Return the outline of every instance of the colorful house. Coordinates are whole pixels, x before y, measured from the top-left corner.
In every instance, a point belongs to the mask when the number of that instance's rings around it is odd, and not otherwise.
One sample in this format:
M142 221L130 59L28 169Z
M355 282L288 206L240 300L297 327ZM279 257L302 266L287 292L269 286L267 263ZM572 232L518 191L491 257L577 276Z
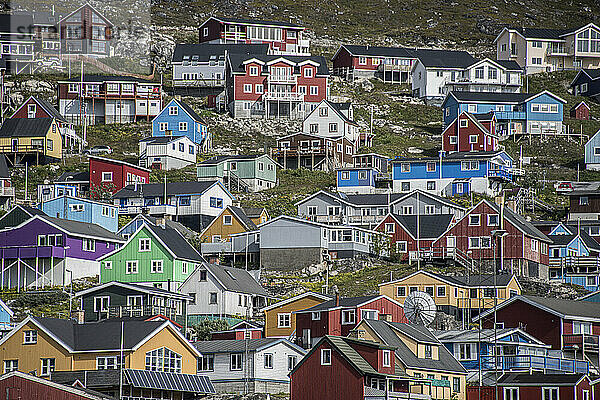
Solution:
M583 101L578 104L572 107L569 112L569 116L574 119L583 120L589 120L590 118L590 107Z
M297 332L296 323L297 314L295 312L313 307L326 301L331 300L334 296L312 292L306 292L299 295L278 302L270 305L262 309L265 317L265 337L284 337L296 339L295 337Z
M12 186L11 176L9 168L8 168L6 156L0 153L0 207L6 211L11 207L14 201L15 197L15 190Z
M248 338L251 339L259 339L263 338L263 334L264 326L259 323L245 320L243 320L235 324L226 330L220 331L215 331L211 333L211 340L240 340Z
M0 338L4 336L6 332L7 333L11 331L17 324L12 323L12 319L15 313L0 299Z
M90 223L96 224L112 232L117 232L118 228L118 206L112 204L95 201L88 199L64 195L47 201L42 201L38 206L44 213L50 216L67 220Z
M68 284L73 279L98 276L100 272L99 258L115 249L125 241L121 237L96 224L61 219L43 215L36 215L19 225L0 231L0 256L3 266L0 278L2 287L24 289Z
M291 383L290 400L346 399L359 400L375 398L404 399L430 399L430 396L408 393L412 390L410 382L420 380L396 371L396 366L392 355L394 348L369 341L329 335L320 339L290 373Z
M200 233L201 251L203 255L209 254L218 255L225 253L232 253L231 235L248 232L255 231L257 228L255 224L244 212L240 207L228 206Z
M107 57L112 55L111 49L112 31L114 25L101 13L88 3L87 3L62 18L57 22L61 41L60 45L64 54L80 54L92 57Z
M310 348L327 335L342 336L347 336L354 327L364 319L385 319L392 322L407 323L402 304L385 295L373 295L369 296L339 298L339 296L303 310L295 311L296 317L296 332L297 342L304 348Z
M110 194L114 194L126 186L133 184L144 184L149 182L149 174L151 170L122 161L101 157L89 156L89 167L90 189L92 192L97 191L103 192L104 190ZM92 193L92 197L99 197L100 193Z
M304 37L305 27L300 25L289 22L254 20L256 19L246 19L219 17L212 16L199 27L199 43L225 44L230 43L240 44L261 43L269 45L269 54L284 55L310 55L310 40Z
M392 161L392 186L393 192L409 192L415 189L444 196L466 195L472 192L484 194L491 196L500 194L504 185L513 181L514 175L521 174L520 170L513 167L514 161L510 155L501 149L500 151L456 152L447 154L441 153L441 157L415 158L397 158Z
M26 393L33 398L58 399L87 400L112 400L114 397L82 388L58 384L45 379L30 374L17 371L13 371L0 376L0 390L4 393Z
M385 295L403 304L409 294L418 291L426 293L434 299L438 310L449 315L455 316L458 320L468 320L468 316L477 314L478 310L489 309L495 305L495 298L499 302L517 295L521 294L521 286L514 275L504 274L499 274L495 277L489 274L466 276L461 275L449 276L421 270L395 280L379 284L379 291L381 295Z
M255 192L275 187L277 184L277 164L269 155L263 154L247 155L216 156L202 162L197 165L197 174L198 180L202 181L218 179L221 182L231 191L250 191Z
M357 325L352 334L362 340L371 341L393 348L394 364L406 375L425 380L421 385L414 384L410 393L428 395L435 399L466 399L466 379L467 371L432 333L427 327L402 323L396 323L385 320L377 320L365 319Z
M387 189L387 184L389 184L389 179L375 168L357 167L352 167L348 168L343 168L336 170L336 185L337 191L346 194L375 194L378 189Z
M467 112L462 112L459 116L444 129L442 133L442 150L447 153L454 152L493 151L498 151L499 139L496 133L496 118L494 113L480 114L471 114Z
M600 69L592 69L582 68L577 74L570 85L573 95L578 96L576 95L588 97L592 99L600 99Z
M168 103L152 121L152 136L156 137L165 136L186 136L194 143L198 145L198 149L205 152L212 148L211 142L212 140L207 125L202 119L189 105L178 99L173 99Z
M351 102L340 103L334 102L324 99L306 116L303 122L303 132L325 137L337 137L341 136L347 139L353 144L354 149L358 149L359 129L358 125L354 120L354 110Z
M196 163L197 157L197 145L186 136L153 136L139 140L139 165L146 168L166 170L179 169Z
M497 121L495 133L502 137L525 134L538 135L549 135L563 132L563 108L567 101L546 90L537 94L523 93L475 92L456 91L448 93L442 104L444 126L447 126L463 112L468 112L472 114L485 114L493 111Z
M295 169L304 168L315 170L331 171L337 168L348 167L352 165L352 156L354 153L354 143L341 136L333 137L327 137L316 134L301 132L300 132L277 138L277 147L272 149L272 155L283 168L288 169Z
M17 204L12 208L0 218L0 229L4 229L14 227L20 225L31 218L36 215L46 215L44 212L36 208L19 204Z
M508 400L517 399L521 400L546 399L576 400L581 399L593 399L593 388L590 378L585 374L578 373L574 374L557 374L537 371L535 372L508 372L499 377L497 381L498 391L497 400ZM489 388L494 390L494 386Z
M269 220L270 216L266 208L262 207L242 207L242 209L248 218L250 218L257 226Z
M586 168L588 170L600 170L600 129L595 134L591 136L584 146L584 156Z
M181 285L205 259L192 247L181 233L168 225L159 223L156 225L144 222L129 238L122 246L102 256L99 260L101 264L100 277L100 283L115 281L129 283L134 283L161 288L171 291L176 291Z
M61 160L63 155L62 148L62 139L59 127L55 118L38 118L32 119L22 118L6 119L0 128L0 150L12 165L21 164L25 162L32 164L45 164Z

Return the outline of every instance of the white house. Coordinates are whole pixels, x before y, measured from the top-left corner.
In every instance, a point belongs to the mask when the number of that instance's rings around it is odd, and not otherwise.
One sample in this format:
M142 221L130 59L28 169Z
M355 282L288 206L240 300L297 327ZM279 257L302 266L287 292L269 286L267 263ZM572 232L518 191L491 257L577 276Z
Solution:
M239 340L217 340L197 342L192 345L203 355L198 360L198 372L210 378L217 392L223 392L240 394L245 392L247 383L248 393L290 393L290 382L289 373L304 356L306 351L286 339L278 338L263 338L261 339Z
M338 103L327 100L322 100L315 109L310 112L303 121L303 132L326 137L336 137L343 136L356 146L358 144L359 132L358 125L354 120L354 115L352 103Z
M524 72L517 62L513 60L503 60L497 61L486 58L470 65L461 72L454 73L450 72L450 76L446 77L443 89L444 94L454 91L485 92L519 93L521 89Z
M200 315L224 317L243 317L247 316L251 317L258 313L260 308L266 306L266 299L270 296L266 291L248 271L237 268L206 263L204 263L199 267L180 285L179 291L192 297L193 299L188 306L187 315Z
M196 145L188 136L154 136L140 140L139 145L139 165L146 168L156 168L164 170L180 169L196 162Z

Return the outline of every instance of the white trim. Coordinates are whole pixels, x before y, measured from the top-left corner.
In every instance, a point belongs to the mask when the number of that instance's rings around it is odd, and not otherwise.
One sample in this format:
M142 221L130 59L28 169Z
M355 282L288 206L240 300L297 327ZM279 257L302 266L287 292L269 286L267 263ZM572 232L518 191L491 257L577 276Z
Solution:
M91 159L102 161L115 164L124 165L140 170L150 173L151 171L152 170L142 167L123 161L102 157L89 155L88 158Z

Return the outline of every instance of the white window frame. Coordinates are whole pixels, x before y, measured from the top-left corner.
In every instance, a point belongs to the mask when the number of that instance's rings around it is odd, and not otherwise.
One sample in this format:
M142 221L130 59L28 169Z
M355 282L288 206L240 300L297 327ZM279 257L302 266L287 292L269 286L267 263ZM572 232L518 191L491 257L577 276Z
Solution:
M277 327L280 328L291 328L292 326L292 322L291 313L278 313L277 316ZM287 316L287 320L286 322L286 318Z
M342 309L341 314L341 324L344 325L352 325L356 323L356 310L352 309ZM353 316L350 319L349 316Z
M480 226L481 224L481 215L479 214L469 214L468 226ZM472 218L476 218L475 217L477 218L477 222L476 223L472 222Z
M151 273L163 273L163 260L151 260Z
M150 252L151 250L151 239L149 238L139 238L138 243L138 252ZM147 247L146 245L147 243Z
M327 366L332 365L332 350L330 349L321 349L321 365L323 366ZM327 355L327 356L324 355L328 354Z
M102 172L102 182L113 182L113 172Z
M137 274L139 270L139 265L138 260L127 260L126 263L126 267L125 272L127 275L132 274ZM131 269L130 267L131 265Z

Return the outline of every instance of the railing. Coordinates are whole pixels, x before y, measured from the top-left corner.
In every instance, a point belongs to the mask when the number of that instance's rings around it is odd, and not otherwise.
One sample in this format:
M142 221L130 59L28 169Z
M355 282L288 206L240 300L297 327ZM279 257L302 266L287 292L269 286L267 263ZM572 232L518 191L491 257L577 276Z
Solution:
M381 63L378 67L378 71L382 72L385 71L394 71L409 72L411 69L411 65L406 65L390 64Z
M207 79L198 77L200 78L194 79L173 79L173 86L178 87L205 87L224 86L225 82L225 79Z
M474 273L479 273L479 262L466 254L457 248L439 247L431 247L427 248L422 248L417 251L409 251L409 261L415 261L419 259L424 260L442 260L451 259L457 262L464 267L471 270Z
M488 170L488 177L491 178L499 178L510 181L512 180L512 173L506 170L502 169L492 169Z
M572 55L573 53L573 47L571 46L567 47L561 46L555 47L549 46L546 51L546 55L555 56L563 56Z
M525 174L525 173L524 169L516 168L511 168L510 171L511 172L513 176L524 176Z
M36 145L27 145L19 144L17 145L9 144L0 146L0 153L21 153L40 152L44 152L44 144Z
M295 101L304 101L304 94L296 92L281 92L274 91L270 92L265 92L264 95L265 100L274 100Z
M297 81L297 76L293 75L280 75L274 74L276 75L269 75L267 80L271 83L295 84Z
M526 118L526 112L520 111L495 111L494 113L497 119L500 120L525 120Z
M281 156L310 155L325 155L326 153L325 149L322 145L317 147L297 147L277 148L273 148L273 156ZM333 154L333 150L331 150L330 153Z
M133 317L154 316L159 314L173 320L182 314L178 314L176 308L172 307L148 305L144 305L142 306L109 306L108 315L111 318Z
M147 213L153 215L177 215L177 207L173 205L153 205L139 206L135 206L119 205L119 213L124 214L134 214Z
M228 40L246 40L247 36L245 32L225 32L221 34L221 38Z
M309 219L316 222L323 223L334 223L338 224L342 222L342 217L338 215L311 215L313 216L309 216Z
M431 396L427 394L387 391L375 388L368 386L364 386L364 400L377 399L388 399L392 400L399 399L424 400L431 400Z
M482 369L486 371L493 370L510 371L521 370L525 370L529 371L533 370L554 371L558 371L570 373L580 373L589 374L589 362L580 360L568 359L554 357L530 355L499 355L497 356L481 356L481 363ZM478 365L478 364L470 369L478 369Z
M600 353L600 335L584 334L564 334L563 337L563 346L569 348L573 348L577 346L579 350L586 352Z
M386 215L354 215L346 217L348 218L348 223L352 224L356 224L360 225L369 224L379 223L385 216Z
M600 257L578 256L568 256L564 257L550 257L549 262L550 267L561 268L566 268L571 269L564 272L571 273L577 273L583 271L577 270L581 267L588 269L589 268L593 268L593 272L597 272L600 267ZM584 272L588 272L587 270Z

